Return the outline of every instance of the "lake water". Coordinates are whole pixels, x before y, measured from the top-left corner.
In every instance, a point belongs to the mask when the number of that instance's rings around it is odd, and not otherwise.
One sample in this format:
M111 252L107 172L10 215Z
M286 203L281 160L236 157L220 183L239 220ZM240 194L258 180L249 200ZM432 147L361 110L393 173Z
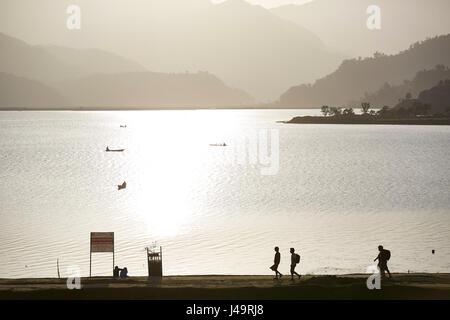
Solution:
M289 271L289 247L295 247L302 256L299 272L321 274L364 273L377 254L377 245L382 244L391 251L390 270L396 272L450 272L450 126L342 125L298 125L276 123L297 115L318 114L318 110L206 110L199 111L58 112L0 112L0 260L2 264L2 277L55 277L58 258L62 277L67 275L67 266L78 266L83 276L89 275L89 235L91 231L115 231L115 264L128 267L130 275L147 275L145 247L155 243L163 247L163 266L165 275L212 274L270 274L274 245L281 248L281 273ZM111 275L112 257L109 253L93 254L92 275ZM270 142L270 164L261 156L265 140ZM256 149L251 139L244 149L242 137L258 136ZM124 153L105 153L105 147L126 149ZM248 153L246 161L236 160L243 150ZM117 191L117 185L127 181L126 190ZM228 147L213 147L209 144L227 142ZM256 161L251 159L252 150L257 150ZM271 165L270 174L263 172Z

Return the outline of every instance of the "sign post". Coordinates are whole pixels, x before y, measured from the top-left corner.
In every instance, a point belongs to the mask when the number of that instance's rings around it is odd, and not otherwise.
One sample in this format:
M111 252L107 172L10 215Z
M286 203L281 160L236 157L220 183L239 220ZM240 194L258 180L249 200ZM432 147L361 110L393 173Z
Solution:
M92 253L99 252L112 252L113 254L113 270L114 268L114 232L91 232L90 237L90 276L91 278L92 257Z

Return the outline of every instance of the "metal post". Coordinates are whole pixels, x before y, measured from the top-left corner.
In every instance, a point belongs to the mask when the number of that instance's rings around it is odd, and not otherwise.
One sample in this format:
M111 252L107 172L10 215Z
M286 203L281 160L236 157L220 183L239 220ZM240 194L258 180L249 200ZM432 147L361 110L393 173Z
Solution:
M146 257L147 261L148 273L148 277L150 277L150 271L149 256L149 250L147 246L146 248Z
M160 246L160 259L161 263L160 261L161 265L161 278L163 275L163 269L162 260L163 262L162 257L162 246Z
M113 269L112 267L113 271L113 275L114 277L114 272L115 258L115 254L114 239L113 241Z
M92 257L92 253L90 250L90 270L89 277L91 277L91 263Z

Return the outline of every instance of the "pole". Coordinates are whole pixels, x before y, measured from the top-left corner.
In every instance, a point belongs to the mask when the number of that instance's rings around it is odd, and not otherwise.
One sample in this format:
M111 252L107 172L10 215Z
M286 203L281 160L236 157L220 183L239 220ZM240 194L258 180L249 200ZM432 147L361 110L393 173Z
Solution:
M148 269L148 277L150 277L150 272L149 257L149 250L147 246L146 249L146 257Z
M114 241L114 237L113 239L113 275L114 277L114 273L115 259L115 252Z
M91 277L91 268L92 254L91 247L90 250L90 270L89 277Z
M57 270L58 278L60 278L59 263L59 257L57 260Z

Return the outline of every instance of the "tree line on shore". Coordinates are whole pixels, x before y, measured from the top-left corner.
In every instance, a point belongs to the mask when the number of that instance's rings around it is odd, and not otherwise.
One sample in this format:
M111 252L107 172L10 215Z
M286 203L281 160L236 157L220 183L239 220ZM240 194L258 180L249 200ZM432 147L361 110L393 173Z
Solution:
M370 103L365 102L361 103L361 114L356 114L352 107L343 108L341 107L330 107L325 105L321 107L321 113L326 117L330 116L333 117L368 117L391 117L395 118L404 117L421 117L430 116L431 105L429 104L418 101L414 101L409 107L392 108L388 106L384 106L378 110L373 109ZM450 105L446 110L446 114L435 114L434 117L446 117L450 112ZM411 95L408 93L405 99L411 99Z

